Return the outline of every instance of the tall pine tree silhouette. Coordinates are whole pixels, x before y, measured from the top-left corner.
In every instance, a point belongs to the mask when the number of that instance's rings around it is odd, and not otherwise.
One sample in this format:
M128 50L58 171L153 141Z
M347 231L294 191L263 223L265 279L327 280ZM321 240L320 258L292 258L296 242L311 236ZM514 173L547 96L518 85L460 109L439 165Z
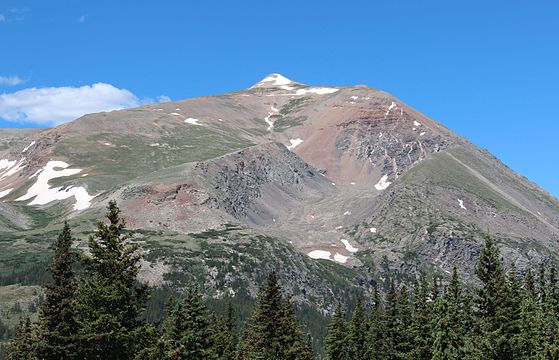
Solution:
M90 256L81 257L86 272L79 281L76 299L77 318L83 342L82 354L85 359L131 359L152 340L154 328L140 319L148 297L148 287L137 283L137 278L141 256L136 245L131 244L132 233L125 231L125 225L120 215L120 210L114 201L109 201L106 216L108 223L100 221L97 225L97 231L88 240Z
M52 274L52 282L45 284L45 297L40 309L38 328L37 356L41 359L75 359L80 357L79 340L77 335L78 329L74 300L76 288L76 281L73 269L74 257L71 251L71 247L74 241L69 225L65 222L64 227L53 245L54 253L53 261L47 270Z

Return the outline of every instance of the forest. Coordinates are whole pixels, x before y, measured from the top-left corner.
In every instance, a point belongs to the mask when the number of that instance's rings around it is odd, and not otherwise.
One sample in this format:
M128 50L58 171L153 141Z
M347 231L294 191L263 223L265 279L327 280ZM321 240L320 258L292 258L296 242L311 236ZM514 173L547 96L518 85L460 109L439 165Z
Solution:
M164 316L155 320L146 304L156 290L137 281L142 256L120 216L120 210L114 201L107 206L106 220L98 222L96 231L88 240L88 251L76 251L71 229L67 223L52 245L53 259L48 268L51 278L43 285L44 297L38 307L38 319L23 318L9 343L1 352L8 359L125 359L300 360L323 359L335 360L406 359L559 359L559 292L556 267L540 263L537 269L521 272L513 267L505 268L496 243L488 235L481 249L476 269L478 284L474 286L462 283L455 268L449 281L420 275L410 287L392 282L384 295L376 288L372 298L361 298L354 307L339 303L330 320L323 348L316 349L297 313L297 306L282 289L278 277L272 272L261 286L256 301L247 319L241 319L236 308L230 303L223 312L212 311L201 285L191 282L176 296L168 296Z

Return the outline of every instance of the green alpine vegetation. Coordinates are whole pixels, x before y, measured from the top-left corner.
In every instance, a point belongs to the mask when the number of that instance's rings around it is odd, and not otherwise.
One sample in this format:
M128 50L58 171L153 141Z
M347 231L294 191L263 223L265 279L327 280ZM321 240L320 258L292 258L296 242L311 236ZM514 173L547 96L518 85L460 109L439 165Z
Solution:
M559 318L557 272L553 265L548 268L541 265L537 280L529 270L522 280L514 267L505 271L498 248L491 238L487 237L479 257L476 272L481 285L473 289L462 285L455 268L449 283L441 287L435 278L431 287L422 276L411 291L392 282L383 302L376 292L366 313L359 302L353 310L353 315L348 319L341 304L331 319L325 346L326 359L332 360L351 359L420 359L446 360L463 359L559 359Z
M350 312L340 303L332 314L323 349L313 349L313 339L298 317L297 306L290 295L283 291L276 273L270 272L257 294L256 301L247 317L240 316L231 302L219 313L212 309L212 300L198 283L190 282L177 292L170 291L163 316L151 315L147 305L151 296L162 291L140 283L137 276L144 251L133 241L133 234L127 230L116 202L108 203L105 219L98 222L96 231L88 238L87 249L78 249L70 227L67 222L51 247L55 256L48 268L51 278L44 286L44 298L40 304L37 319L22 318L6 350L7 359L87 359L301 360L325 359L330 360L432 359L436 360L471 359L559 359L559 291L556 267L543 265L520 276L514 267L505 270L498 247L488 235L481 250L476 268L479 286L467 287L461 282L456 267L449 280L419 276L411 287L392 278L384 297L377 288L370 298L359 298Z

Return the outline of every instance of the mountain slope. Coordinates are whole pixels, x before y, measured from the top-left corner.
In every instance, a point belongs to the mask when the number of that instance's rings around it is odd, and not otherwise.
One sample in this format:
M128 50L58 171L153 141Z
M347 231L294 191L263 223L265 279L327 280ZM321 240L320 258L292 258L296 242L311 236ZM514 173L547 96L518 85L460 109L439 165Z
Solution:
M288 269L279 276L291 277L299 266L308 277L324 278L324 291L313 293L320 306L329 307L328 292L336 287L369 289L370 284L386 282L388 270L407 278L422 270L446 275L455 265L470 280L483 235L488 231L499 240L506 259L522 269L541 261L556 261L559 254L559 202L542 189L512 171L493 156L386 93L363 86L346 87L306 86L274 73L252 87L238 92L145 106L140 108L88 115L52 129L16 134L4 131L0 139L10 139L0 156L0 227L5 239L0 245L6 271L15 261L34 262L48 244L47 240L33 240L42 232L56 232L64 218L70 219L79 233L88 234L109 198L117 198L130 227L135 228L150 254L142 276L156 284L177 281L177 274L188 275L176 260L195 259L198 273L217 296L223 296L223 284L214 278L243 279L245 285L254 288L255 277L226 264L244 241L242 234L274 245L259 252L257 261L269 261L269 268ZM322 270L309 266L314 262L344 275L342 280L333 280ZM290 254L285 259L271 260L280 247ZM291 290L300 292L308 286L301 281L292 283ZM233 293L239 291L240 282L230 281ZM207 263L219 259L218 273ZM207 252L200 256L202 247L213 249ZM220 241L230 244L224 250ZM309 295L298 299L309 302Z

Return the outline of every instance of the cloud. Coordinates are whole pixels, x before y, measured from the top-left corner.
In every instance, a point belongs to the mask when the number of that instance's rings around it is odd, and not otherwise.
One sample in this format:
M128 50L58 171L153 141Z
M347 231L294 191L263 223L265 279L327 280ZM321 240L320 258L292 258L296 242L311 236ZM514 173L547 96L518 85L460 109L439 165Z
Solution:
M86 22L86 16L84 15L81 16L76 19L77 22L82 23L82 24Z
M5 16L2 14L0 14L0 22L5 22L6 20Z
M5 85L14 86L22 83L25 81L22 79L18 77L20 76L1 76L0 74L0 85Z
M172 101L170 97L163 95L157 97L157 102L170 102Z
M34 124L41 126L54 126L72 120L89 113L109 111L140 106L145 103L130 91L117 88L110 84L102 83L79 87L58 87L30 88L11 93L0 94L0 118L10 122Z

